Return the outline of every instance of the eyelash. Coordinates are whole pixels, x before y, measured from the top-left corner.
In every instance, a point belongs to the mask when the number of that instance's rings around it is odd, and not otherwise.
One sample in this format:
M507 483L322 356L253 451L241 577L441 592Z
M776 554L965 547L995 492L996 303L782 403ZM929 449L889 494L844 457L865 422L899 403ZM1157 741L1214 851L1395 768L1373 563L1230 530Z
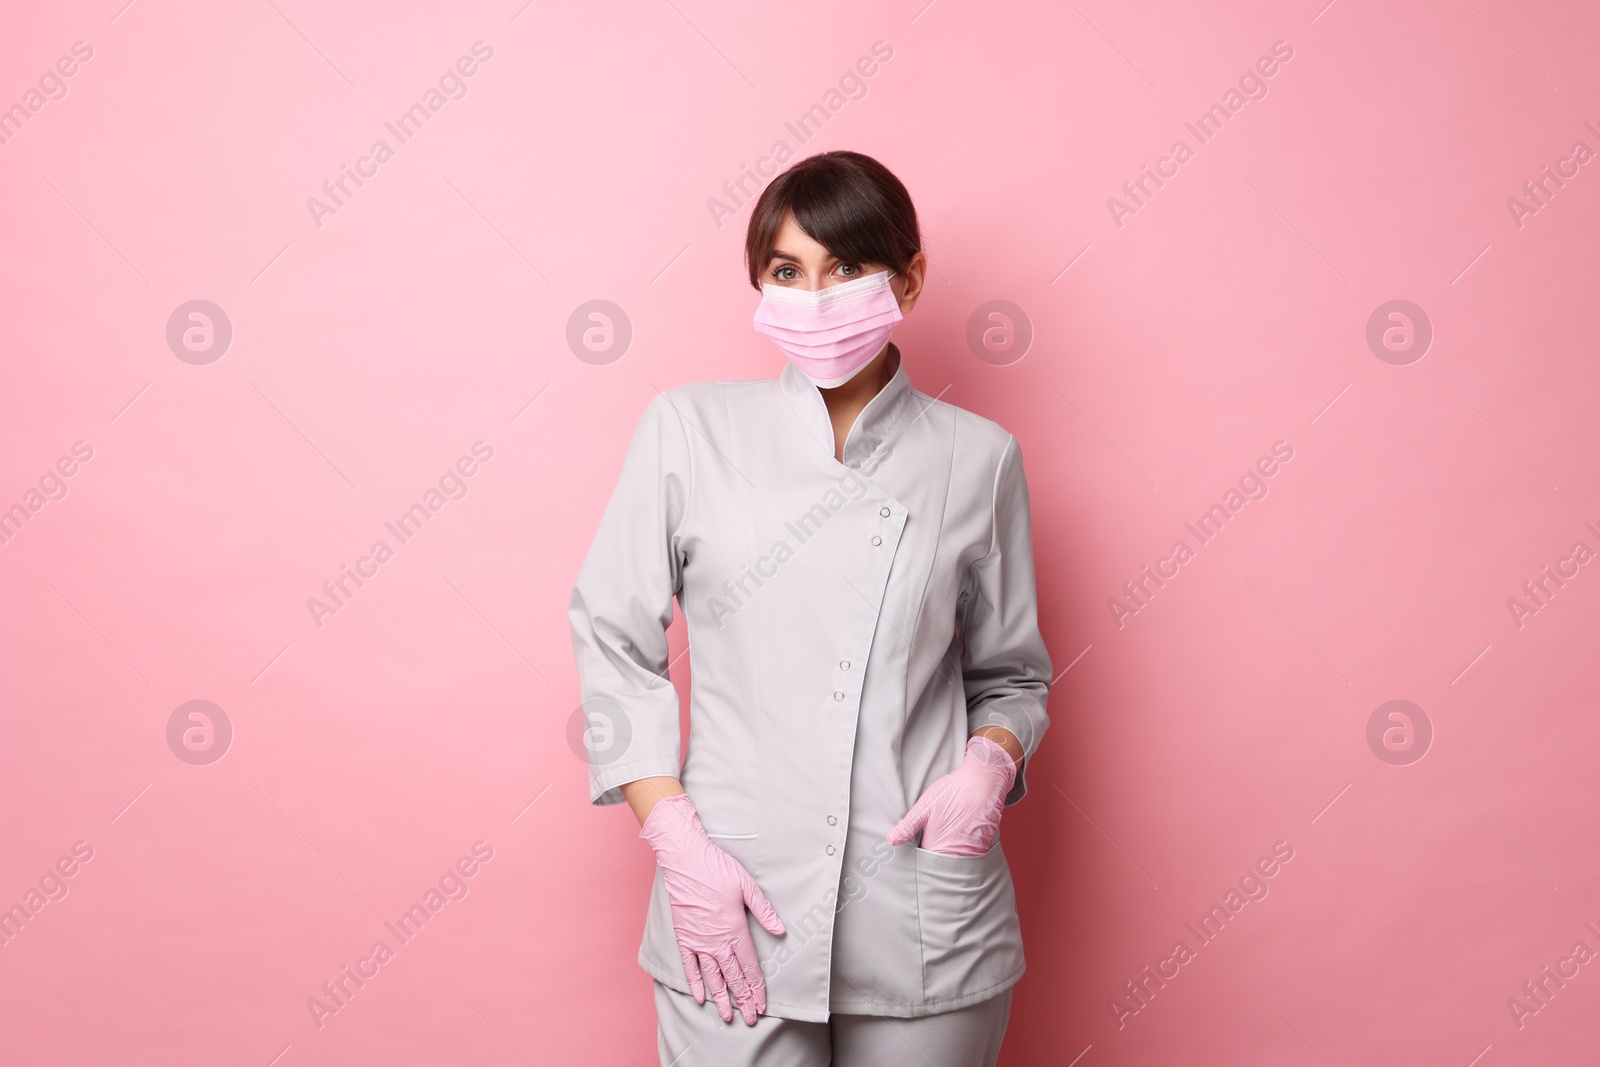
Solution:
M791 264L781 264L772 269L771 276L776 280L782 281L794 279L785 279L780 275L783 271L797 269ZM837 266L850 268L858 272L861 269L858 264L841 263Z

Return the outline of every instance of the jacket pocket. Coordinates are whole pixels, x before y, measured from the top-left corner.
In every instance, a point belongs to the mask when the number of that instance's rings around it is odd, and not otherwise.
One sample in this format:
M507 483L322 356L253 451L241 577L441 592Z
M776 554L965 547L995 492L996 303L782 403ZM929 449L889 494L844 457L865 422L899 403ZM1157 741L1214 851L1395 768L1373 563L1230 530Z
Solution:
M759 873L756 861L759 837L755 834L712 834L708 832L707 837L711 842L741 864L759 884Z
M917 848L914 853L917 912L921 939L924 1000L935 1002L962 998L989 991L1020 976L1024 962L1012 882L998 836L986 855L975 857L953 856Z

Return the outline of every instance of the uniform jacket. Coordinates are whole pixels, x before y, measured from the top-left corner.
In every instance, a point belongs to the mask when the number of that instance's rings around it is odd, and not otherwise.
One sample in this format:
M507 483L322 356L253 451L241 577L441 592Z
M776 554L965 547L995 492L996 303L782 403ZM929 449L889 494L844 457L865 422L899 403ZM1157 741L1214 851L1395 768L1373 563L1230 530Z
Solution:
M590 745L591 801L620 803L622 784L653 775L680 776L711 838L746 866L787 925L782 937L750 924L767 983L769 1015L824 1022L831 1011L909 1017L947 1011L994 996L1021 978L1024 959L1011 877L999 840L983 857L958 857L887 844L884 837L930 783L959 766L971 731L988 723L1009 728L1031 759L1046 728L1051 663L1038 630L1027 489L1016 439L993 422L912 389L896 348L893 378L862 411L837 462L831 424L820 392L790 364L775 380L696 383L662 391L645 409L571 596L569 612ZM638 961L653 978L687 993L662 877L656 872ZM685 615L692 663L687 756L680 755L679 699L669 679L666 638L675 599ZM1006 803L1026 793L1026 758Z

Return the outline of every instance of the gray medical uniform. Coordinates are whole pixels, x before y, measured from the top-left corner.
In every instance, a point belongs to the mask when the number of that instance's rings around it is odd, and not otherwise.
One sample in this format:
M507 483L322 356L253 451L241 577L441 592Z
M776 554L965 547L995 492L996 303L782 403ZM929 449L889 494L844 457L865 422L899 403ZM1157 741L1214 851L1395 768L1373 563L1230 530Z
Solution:
M750 924L767 983L768 1016L823 1023L834 1013L915 1019L989 1001L1018 982L1025 964L1010 872L998 840L985 857L956 857L884 840L928 784L960 765L970 732L989 723L1010 729L1031 759L1044 733L1051 666L1037 623L1028 495L1017 441L997 424L913 389L895 348L893 377L859 415L836 462L832 427L822 396L791 364L774 380L695 383L663 391L646 406L570 599L569 613L590 745L592 802L622 802L621 784L653 775L680 776L711 838L746 866L787 926L782 937ZM688 993L660 870L656 872L638 961L660 984ZM679 700L666 672L674 596L686 617L692 662L688 756L680 762ZM1006 803L1025 794L1026 758Z

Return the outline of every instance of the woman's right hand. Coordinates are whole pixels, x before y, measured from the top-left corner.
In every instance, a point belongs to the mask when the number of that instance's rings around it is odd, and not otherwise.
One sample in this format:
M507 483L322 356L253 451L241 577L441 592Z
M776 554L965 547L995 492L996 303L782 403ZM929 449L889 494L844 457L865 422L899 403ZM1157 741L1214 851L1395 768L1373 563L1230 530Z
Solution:
M687 793L656 800L639 834L650 843L662 872L671 907L674 928L688 983L697 1003L704 1004L707 987L724 1022L732 1022L731 996L747 1025L753 1025L766 1006L764 979L746 919L746 907L770 934L783 935L786 927L744 866L709 839Z

